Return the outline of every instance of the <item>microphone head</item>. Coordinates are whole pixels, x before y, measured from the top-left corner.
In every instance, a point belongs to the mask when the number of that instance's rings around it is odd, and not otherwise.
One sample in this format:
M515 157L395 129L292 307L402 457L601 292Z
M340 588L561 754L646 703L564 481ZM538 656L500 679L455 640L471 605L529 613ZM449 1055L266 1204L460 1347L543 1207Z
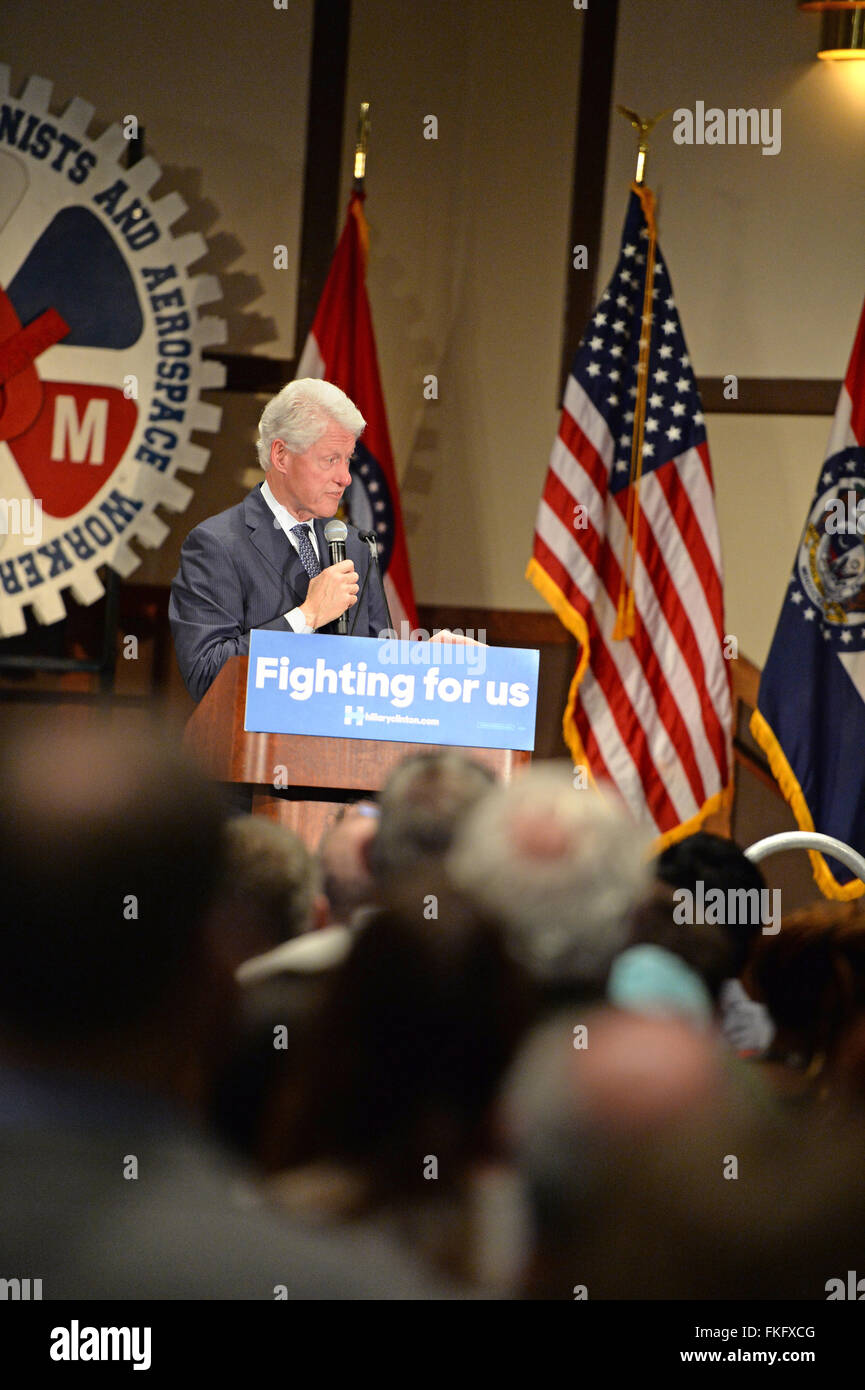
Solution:
M338 519L334 518L327 523L324 528L324 536L327 543L345 543L347 536L347 527L345 523Z

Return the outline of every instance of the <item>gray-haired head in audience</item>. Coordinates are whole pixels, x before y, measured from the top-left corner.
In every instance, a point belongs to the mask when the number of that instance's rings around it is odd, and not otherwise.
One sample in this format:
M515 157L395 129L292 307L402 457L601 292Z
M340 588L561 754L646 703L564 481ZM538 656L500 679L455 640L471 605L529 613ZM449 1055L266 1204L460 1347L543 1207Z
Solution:
M448 857L447 869L456 887L504 925L510 949L542 988L591 995L601 991L612 960L628 940L629 914L642 895L650 878L645 860L647 838L616 800L595 790L576 789L567 764L537 764L505 785L496 788L467 816Z

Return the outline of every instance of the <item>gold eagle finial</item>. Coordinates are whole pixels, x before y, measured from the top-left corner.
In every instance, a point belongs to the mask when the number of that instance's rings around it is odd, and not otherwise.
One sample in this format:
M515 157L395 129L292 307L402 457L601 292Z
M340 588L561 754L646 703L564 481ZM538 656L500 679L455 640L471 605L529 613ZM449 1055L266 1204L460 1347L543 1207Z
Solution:
M635 183L643 184L649 137L656 124L665 116L671 112L672 108L668 108L647 119L642 117L635 111L619 103L616 108L618 112L624 116L639 133L639 143Z

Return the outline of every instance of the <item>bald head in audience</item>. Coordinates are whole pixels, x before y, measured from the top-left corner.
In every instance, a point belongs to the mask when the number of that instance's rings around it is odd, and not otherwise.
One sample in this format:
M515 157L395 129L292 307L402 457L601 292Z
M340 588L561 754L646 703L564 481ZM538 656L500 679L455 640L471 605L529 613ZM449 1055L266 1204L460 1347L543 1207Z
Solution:
M857 1267L865 1224L865 1194L861 1180L862 1123L816 1126L797 1112L775 1109L745 1064L731 1062L719 1041L679 1020L639 1018L611 1011L572 1010L534 1032L515 1063L502 1103L503 1125L513 1145L529 1209L531 1232L522 1285L527 1296L546 1299L824 1299L833 1278Z
M407 757L390 775L380 796L380 819L377 833L370 847L370 866L379 891L408 875L416 874L420 863L430 868L443 859L472 808L484 799L495 784L492 773L482 764L455 749L446 749L433 753L422 753Z
M378 809L372 802L362 802L347 807L344 812L324 834L318 848L317 857L322 880L323 893L328 905L329 921L335 924L348 924L359 910L371 902L374 895L374 884L369 864L370 848L378 827Z

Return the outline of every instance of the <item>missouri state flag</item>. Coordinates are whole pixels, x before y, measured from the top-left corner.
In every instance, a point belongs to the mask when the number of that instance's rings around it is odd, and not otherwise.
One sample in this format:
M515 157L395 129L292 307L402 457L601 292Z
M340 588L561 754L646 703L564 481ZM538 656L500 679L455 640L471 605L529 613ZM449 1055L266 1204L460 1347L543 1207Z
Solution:
M526 575L577 639L580 651L563 719L564 739L587 779L612 783L636 816L666 844L685 835L729 803L731 763L731 693L724 643L721 557L712 476L703 413L668 274L656 237L653 194L633 183L618 263L578 348L568 377L561 418L537 515L533 551Z
M801 829L827 832L865 854L865 309L864 305L849 365L841 390L825 458L801 537L750 726ZM815 880L826 897L849 899L862 895L865 885L836 861L811 851Z
M335 252L317 311L297 367L297 378L322 378L340 387L352 399L368 423L358 442L352 467L352 482L345 497L349 520L360 529L373 532L377 539L381 566L392 620L397 629L406 622L412 630L418 625L397 481L381 384L369 302L366 287L366 266L369 236L363 209L364 193L351 193L345 225Z

